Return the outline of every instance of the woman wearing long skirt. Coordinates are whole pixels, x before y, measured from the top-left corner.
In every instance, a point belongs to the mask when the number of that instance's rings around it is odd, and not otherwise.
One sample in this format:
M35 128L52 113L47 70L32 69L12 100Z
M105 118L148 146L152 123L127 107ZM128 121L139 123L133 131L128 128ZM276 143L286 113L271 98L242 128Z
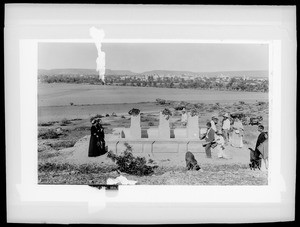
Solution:
M230 142L231 140L231 145L234 147L242 148L243 146L243 141L244 129L242 123L239 118L236 117L234 121L234 123L232 127L233 131L232 132Z
M89 146L88 157L96 157L104 154L105 152L104 130L100 123L100 119L93 119L92 122L91 133Z
M105 138L104 129L101 123L101 119L100 118L97 120L96 129L97 127L97 132L99 137L100 145L99 143L100 155L106 154L105 153L107 152L105 144Z

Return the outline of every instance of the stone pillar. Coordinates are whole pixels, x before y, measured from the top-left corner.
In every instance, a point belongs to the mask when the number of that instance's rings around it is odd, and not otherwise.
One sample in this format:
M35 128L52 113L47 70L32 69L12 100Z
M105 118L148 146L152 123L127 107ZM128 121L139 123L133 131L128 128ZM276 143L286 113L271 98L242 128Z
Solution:
M167 121L166 116L164 116L160 111L159 125L158 130L159 138L164 139L170 139L170 129L169 118Z
M139 114L135 116L133 115L131 115L131 119L130 132L130 137L134 139L140 139L141 137L141 133L140 118L140 114Z
M188 113L187 130L187 134L188 138L193 139L198 139L199 137L199 130L198 115L193 116L192 117L190 113Z

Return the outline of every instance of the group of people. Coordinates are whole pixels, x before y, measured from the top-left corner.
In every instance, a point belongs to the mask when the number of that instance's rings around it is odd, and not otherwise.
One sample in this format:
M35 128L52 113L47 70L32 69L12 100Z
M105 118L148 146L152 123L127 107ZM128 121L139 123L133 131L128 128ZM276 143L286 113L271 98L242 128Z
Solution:
M231 124L228 113L224 113L222 123L218 126L219 120L216 115L213 115L210 121L206 122L207 130L201 139L205 140L204 144L206 156L208 158L212 158L211 151L212 148L217 150L217 154L218 158L228 158L225 152L225 147L230 144L231 146L241 148L243 147L243 143L244 129L241 120L235 116L233 124ZM104 129L101 123L101 118L95 118L90 122L92 123L91 130L91 135L89 144L88 157L95 157L100 156L106 153L107 149L105 145L105 138ZM261 159L263 159L267 169L268 165L268 142L267 144L268 134L264 130L264 126L259 124L258 129L260 133L257 140L256 145L254 150L250 149L251 151L251 156L250 161L256 164L260 169L261 165ZM186 123L186 117L183 117L182 122Z
M210 121L206 123L207 129L207 133L200 139L205 139L206 143L204 143L205 150L207 158L211 158L211 148L216 148L218 151L218 158L227 158L224 151L226 146L230 143L234 147L243 148L243 140L244 130L243 125L241 121L238 117L235 118L232 126L229 117L229 113L224 113L223 118L222 125L218 126L219 120L216 115L213 115Z
M207 128L207 132L203 136L201 139L205 139L205 143L202 145L205 147L206 157L211 159L211 149L216 149L217 151L218 158L223 158L227 159L228 158L225 152L225 147L230 144L232 147L242 148L243 146L244 127L241 121L242 120L235 116L233 124L231 124L228 113L224 113L222 122L219 126L218 123L219 121L216 115L213 115L211 120L206 124ZM267 139L267 132L264 131L264 126L259 124L258 129L260 133L258 137L256 145L252 157L250 161L256 161L259 167L261 166L261 159L263 159L267 168L268 164L267 162L268 160L268 149L266 141Z
M95 157L100 156L106 153L107 151L105 144L105 138L104 129L101 123L101 119L99 118L94 118L96 119L92 119L91 124L92 122L91 131L90 141L89 144L88 157Z

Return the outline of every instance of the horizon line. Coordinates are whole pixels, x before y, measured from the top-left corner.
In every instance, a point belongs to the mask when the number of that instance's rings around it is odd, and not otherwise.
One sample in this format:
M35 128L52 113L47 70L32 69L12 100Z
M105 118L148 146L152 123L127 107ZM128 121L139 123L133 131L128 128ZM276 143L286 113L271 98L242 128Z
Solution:
M141 72L135 72L129 69L111 69L107 68L106 70L119 71L129 71L133 73L140 74L147 72L156 71L164 71L183 72L200 73L209 73L226 72L234 72L251 71L269 71L269 69L253 69L235 70L227 70L209 71L198 71L198 72L186 70L178 70L160 69L156 69L148 70ZM71 69L92 70L96 71L96 69L94 68L52 68L50 69L38 68L38 70L56 70Z

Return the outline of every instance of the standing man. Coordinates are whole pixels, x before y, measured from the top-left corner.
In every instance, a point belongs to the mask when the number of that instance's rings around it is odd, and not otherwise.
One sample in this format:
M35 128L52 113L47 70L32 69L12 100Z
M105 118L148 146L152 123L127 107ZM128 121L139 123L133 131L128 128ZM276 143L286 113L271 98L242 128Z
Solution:
M260 148L259 146L267 140L268 136L267 132L264 132L264 127L263 125L259 125L258 127L258 131L260 132L259 136L258 136L255 148L255 156L258 160L258 164L260 169L261 167L261 158L259 156L261 155L265 162L267 162L264 160L268 159L268 152L266 148L263 153L258 149ZM266 164L266 168L268 168L268 163L264 163Z
M224 119L222 125L222 131L225 142L225 145L227 145L229 140L229 136L230 124L229 115L230 114L226 113L223 115Z
M213 132L217 132L217 128L216 125L218 123L218 119L216 115L213 115L211 121L210 120L211 126L211 128L215 131Z
M211 158L211 147L214 143L215 145L215 132L212 128L212 126L210 122L207 122L206 127L207 125L207 131L205 135L200 139L205 139L206 142L202 145L205 147L206 156L207 158Z

